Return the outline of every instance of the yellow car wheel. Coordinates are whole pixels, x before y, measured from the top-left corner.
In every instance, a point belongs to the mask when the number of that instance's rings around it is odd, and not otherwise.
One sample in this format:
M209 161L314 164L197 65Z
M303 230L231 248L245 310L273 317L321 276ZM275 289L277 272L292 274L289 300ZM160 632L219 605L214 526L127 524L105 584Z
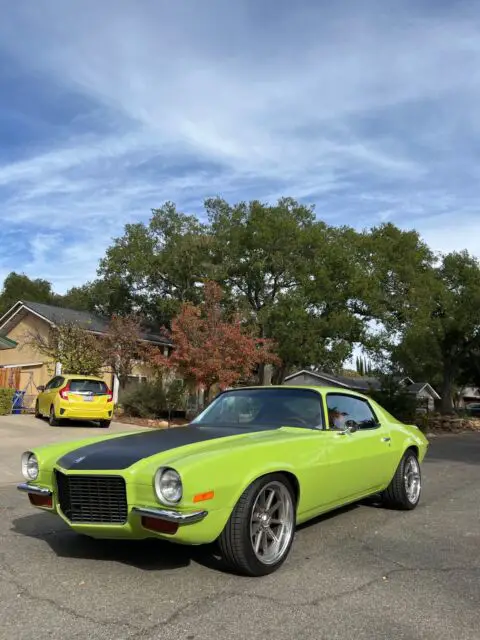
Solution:
M50 409L49 418L49 425L52 426L59 426L59 420L56 418L55 414L55 410L53 404Z

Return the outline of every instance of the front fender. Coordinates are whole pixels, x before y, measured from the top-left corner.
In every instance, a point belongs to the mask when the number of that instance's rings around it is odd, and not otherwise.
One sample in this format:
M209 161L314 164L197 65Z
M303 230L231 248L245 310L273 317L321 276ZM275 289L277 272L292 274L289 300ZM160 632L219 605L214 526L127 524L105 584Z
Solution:
M184 495L181 508L186 509L197 508L202 505L209 510L224 509L232 510L246 489L259 478L272 473L286 472L295 478L297 494L300 486L300 481L293 464L274 458L270 461L263 459L256 461L254 455L246 460L244 456L230 455L220 457L214 456L208 460L198 460L186 467L181 464L175 465L181 475L184 487ZM198 502L198 496L202 494L213 495L207 502Z
M260 471L253 472L244 476L239 487L233 492L231 497L230 508L233 509L242 495L248 487L260 478L271 474L280 473L285 473L294 478L296 486L292 487L296 493L297 501L297 506L299 500L301 488L300 485L300 481L293 468L292 465L286 464L277 465L267 465Z

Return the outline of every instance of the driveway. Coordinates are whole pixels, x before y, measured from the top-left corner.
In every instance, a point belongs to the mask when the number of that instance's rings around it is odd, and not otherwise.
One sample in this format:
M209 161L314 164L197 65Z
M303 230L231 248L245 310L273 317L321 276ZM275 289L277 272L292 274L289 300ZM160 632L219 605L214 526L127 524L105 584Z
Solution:
M0 483L18 482L19 476L19 455L28 448L45 444L87 438L93 435L101 435L112 432L135 430L140 428L133 425L112 422L108 430L98 427L97 423L81 422L73 422L57 427L50 427L46 420L39 420L31 415L11 415L9 416L0 416Z
M90 639L195 640L228 639L377 640L478 640L480 624L480 434L434 438L424 469L424 491L421 505L413 512L401 513L363 504L344 509L300 528L291 554L281 571L262 579L239 578L220 571L210 549L178 547L158 542L99 542L75 535L55 516L34 511L11 483L19 479L18 456L32 442L80 435L35 423L22 426L11 419L0 423L0 467L15 471L0 487L0 639Z

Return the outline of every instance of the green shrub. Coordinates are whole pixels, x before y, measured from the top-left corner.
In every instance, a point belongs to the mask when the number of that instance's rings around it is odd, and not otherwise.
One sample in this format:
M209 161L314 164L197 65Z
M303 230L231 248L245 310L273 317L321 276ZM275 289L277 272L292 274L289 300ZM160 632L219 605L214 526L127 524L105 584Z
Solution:
M7 415L11 414L14 395L16 390L8 388L0 388L0 415Z
M130 416L144 418L153 418L158 416L164 408L163 392L161 386L157 383L145 382L125 392L121 398L121 404L125 413Z
M176 380L168 384L163 384L158 379L140 384L122 394L121 404L126 415L133 417L148 418L159 418L170 417L176 413L185 411L185 406L186 386L182 381Z
M387 411L398 420L408 423L414 423L417 418L417 412L419 405L415 395L408 393L406 389L399 386L398 381L392 376L385 375L380 377L381 384L380 389L370 391L370 396L382 406Z

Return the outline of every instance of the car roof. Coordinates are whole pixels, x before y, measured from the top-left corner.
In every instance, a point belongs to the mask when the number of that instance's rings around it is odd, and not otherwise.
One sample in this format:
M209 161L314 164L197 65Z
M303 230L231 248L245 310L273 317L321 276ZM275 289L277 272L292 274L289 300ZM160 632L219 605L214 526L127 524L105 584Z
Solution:
M98 376L87 375L75 374L60 374L62 377L70 379L83 379L104 381L102 377Z
M368 396L359 392L336 386L310 385L253 385L251 386L246 386L228 389L226 390L229 391L255 389L303 389L325 393L334 393L340 395L347 395L371 401L372 399Z

